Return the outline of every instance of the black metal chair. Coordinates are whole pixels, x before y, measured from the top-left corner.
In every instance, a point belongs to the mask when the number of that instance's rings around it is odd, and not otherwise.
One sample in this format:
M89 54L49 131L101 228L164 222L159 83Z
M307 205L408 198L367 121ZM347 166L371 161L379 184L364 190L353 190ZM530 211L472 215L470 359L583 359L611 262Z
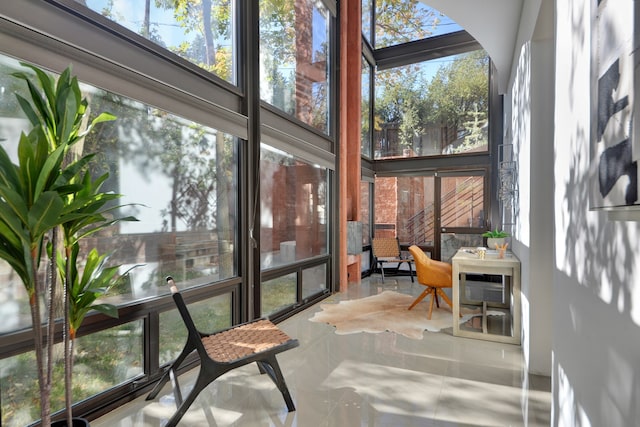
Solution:
M380 269L383 284L384 282L384 263L392 263L396 264L395 273L399 273L398 272L402 263L407 263L409 268L409 272L412 284L414 281L412 264L414 259L402 257L398 238L381 238L380 237L372 239L372 249L374 260L374 266Z
M181 353L164 374L147 397L147 401L154 399L170 378L172 380L177 409L165 427L175 427L200 392L217 378L231 370L251 363L256 362L261 373L268 374L282 394L289 412L295 411L295 407L276 358L276 354L298 346L298 340L291 338L268 319L259 319L207 335L197 330L184 301L173 279L169 276L166 281L170 286L173 298L188 331L187 341ZM183 401L177 378L177 371L187 356L195 350L200 358L200 370L192 390Z

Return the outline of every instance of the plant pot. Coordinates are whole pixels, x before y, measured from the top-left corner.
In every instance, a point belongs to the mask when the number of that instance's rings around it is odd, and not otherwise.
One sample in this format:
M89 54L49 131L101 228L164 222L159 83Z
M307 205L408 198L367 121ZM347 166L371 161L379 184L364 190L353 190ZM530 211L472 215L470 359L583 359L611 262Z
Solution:
M488 249L492 250L496 250L496 244L502 246L505 242L505 238L487 238L487 245Z
M71 427L89 427L90 425L89 421L83 418L77 417L73 417L72 420L73 426ZM66 419L64 420L60 420L53 422L52 421L51 427L67 427L67 421Z

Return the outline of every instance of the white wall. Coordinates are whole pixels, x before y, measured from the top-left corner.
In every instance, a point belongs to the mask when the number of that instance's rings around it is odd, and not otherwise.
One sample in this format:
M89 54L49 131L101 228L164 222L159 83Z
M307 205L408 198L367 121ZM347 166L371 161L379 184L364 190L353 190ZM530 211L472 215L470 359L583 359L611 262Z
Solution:
M517 219L511 243L522 264L523 351L529 373L551 376L551 349L553 322L552 310L553 253L553 192L554 184L553 167L554 115L554 87L553 83L554 59L554 0L496 0L480 2L469 0L452 2L448 0L421 0L455 20L474 36L490 54L497 68L500 93L505 92L503 82L510 82L504 98L504 143L513 143L518 165L518 192L516 200Z
M514 56L513 77L505 101L505 129L504 142L512 144L517 164L517 191L515 203L516 218L512 239L512 248L521 261L522 287L522 323L523 327L522 346L527 368L530 373L551 376L552 310L553 268L553 161L553 107L554 87L553 82L554 62L553 17L553 1L547 0L541 3L527 4L522 19L524 27L531 33Z
M616 221L606 212L589 210L590 124L591 89L596 86L590 79L591 53L591 27L592 13L590 0L565 0L556 2L556 33L554 174L555 178L554 205L555 246L553 302L553 423L560 426L638 426L640 422L640 279L638 275L640 264L640 217L628 222Z
M531 372L543 372L550 367L553 384L553 426L640 426L640 254L640 212L629 215L633 220L624 222L612 214L589 210L590 116L591 93L594 86L590 79L592 5L597 0L524 0L514 48L509 89L505 94L505 135L518 144L521 175L519 182L519 226L512 247L523 262L524 322L523 349ZM485 16L476 9L480 8L493 16L501 13L498 2L452 2L444 0L426 1L460 22L472 15L476 24L484 23L482 29L508 38L513 36L511 22L506 23L502 32L477 16ZM483 31L472 31L482 43ZM602 0L617 6L622 0ZM549 6L556 16L549 19ZM499 19L507 20L509 15L503 13ZM549 346L552 358L549 367Z

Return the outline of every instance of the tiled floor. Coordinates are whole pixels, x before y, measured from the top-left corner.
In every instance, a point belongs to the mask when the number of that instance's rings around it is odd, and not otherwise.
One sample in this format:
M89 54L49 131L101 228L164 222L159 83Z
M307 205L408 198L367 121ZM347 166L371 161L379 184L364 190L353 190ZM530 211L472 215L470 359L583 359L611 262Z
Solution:
M550 378L527 375L523 370L523 357L519 346L455 337L451 336L451 328L438 333L426 332L422 340L413 340L393 333L336 335L332 326L307 320L321 308L313 307L283 322L279 326L301 342L299 347L278 355L281 367L297 408L296 412L288 413L281 395L267 376L260 376L254 364L226 374L203 391L179 424L185 426L284 426L317 427L387 426L550 426ZM147 402L141 398L91 423L92 427L131 427L162 426L175 410L171 391L166 388L155 401ZM362 297L388 290L417 295L423 288L410 282L408 277L387 277L383 286L375 274L358 284L350 284L347 291L332 296L326 302ZM185 382L189 375L180 378Z

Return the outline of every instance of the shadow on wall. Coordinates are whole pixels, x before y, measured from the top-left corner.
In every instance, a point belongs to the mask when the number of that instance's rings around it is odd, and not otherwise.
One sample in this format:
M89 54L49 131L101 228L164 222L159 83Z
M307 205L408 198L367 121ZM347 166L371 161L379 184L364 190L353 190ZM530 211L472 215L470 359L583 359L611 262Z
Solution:
M554 425L628 426L637 424L640 417L640 331L640 306L634 303L640 290L640 282L637 278L640 253L640 225L636 222L611 221L608 212L589 211L590 178L588 168L590 162L589 129L587 123L569 123L571 138L565 141L556 140L556 144L568 144L561 149L567 154L568 169L561 178L567 183L558 191L563 192L563 201L556 208L557 238L556 242L557 262L554 285L554 341L553 345L554 399ZM577 86L570 86L567 94L570 104L583 102L584 94L577 94ZM571 76L582 76L578 63L572 62Z
M640 417L640 328L630 317L606 304L591 288L580 285L575 279L558 272L555 299L554 322L555 336L562 337L554 342L553 366L554 378L554 416L553 425L564 426L636 426Z
M631 319L638 319L636 326L640 327L640 307L633 307L633 294L640 291L640 284L636 279L634 270L640 251L638 239L631 237L640 235L640 225L636 222L611 221L607 212L589 211L589 174L581 170L580 164L584 164L580 153L575 153L571 160L569 180L565 186L564 203L571 218L565 219L565 261L562 270L569 273L578 284L589 289L613 310ZM584 140L588 141L588 135L584 135Z
M572 0L563 8L557 8L556 67L556 135L555 152L557 177L556 200L556 268L554 280L554 332L553 353L554 426L636 426L640 417L640 305L640 283L638 276L640 267L640 226L638 222L612 221L608 213L589 210L589 196L592 185L589 174L591 146L590 89L593 85L590 74L591 9L592 4L584 0Z

